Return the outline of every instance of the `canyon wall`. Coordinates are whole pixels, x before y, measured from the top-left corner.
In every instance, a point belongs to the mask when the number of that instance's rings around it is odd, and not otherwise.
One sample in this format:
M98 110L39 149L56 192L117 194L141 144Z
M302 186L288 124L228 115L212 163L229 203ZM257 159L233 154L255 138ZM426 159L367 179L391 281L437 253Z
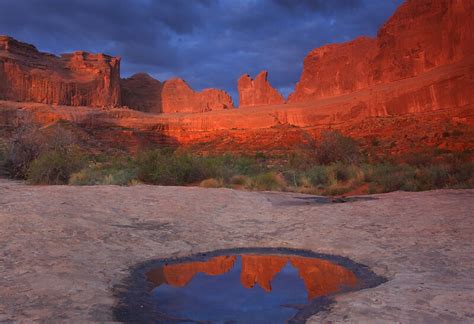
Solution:
M351 93L357 90L366 89L373 85L384 84L403 79L417 76L434 68L459 62L474 54L474 2L470 0L408 0L398 8L394 14L381 28L376 38L362 37L348 43L326 45L310 52L304 61L303 73L288 101L291 103L308 101Z
M19 42L9 36L0 36L0 99L4 100L37 102L49 104L80 106L107 107L119 106L121 102L120 93L120 59L102 54L92 54L85 52L76 52L59 56L39 52L34 46Z
M247 107L267 105L273 105L284 104L285 100L279 92L271 86L268 80L268 71L262 71L256 76L254 81L248 74L245 74L239 78L238 83L239 103L239 107Z

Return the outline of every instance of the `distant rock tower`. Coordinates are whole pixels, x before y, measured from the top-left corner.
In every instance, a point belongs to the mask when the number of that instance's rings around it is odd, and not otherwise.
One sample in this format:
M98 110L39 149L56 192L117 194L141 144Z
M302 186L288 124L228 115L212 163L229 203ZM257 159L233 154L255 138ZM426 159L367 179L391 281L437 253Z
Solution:
M276 105L285 103L285 99L277 90L272 87L268 81L268 71L262 71L256 76L254 81L248 74L244 74L238 81L239 103L239 107L248 107L266 105Z

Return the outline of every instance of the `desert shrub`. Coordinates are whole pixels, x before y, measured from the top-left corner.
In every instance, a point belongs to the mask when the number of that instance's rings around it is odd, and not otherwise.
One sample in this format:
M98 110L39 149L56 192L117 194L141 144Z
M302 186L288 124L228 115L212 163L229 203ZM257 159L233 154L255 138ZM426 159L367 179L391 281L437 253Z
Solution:
M13 134L8 144L4 163L8 171L13 178L18 178L22 179L26 178L30 165L40 154L45 148L46 139L45 138L38 128L31 124L23 124L19 126Z
M4 148L0 146L0 167L2 167L5 163L6 157L6 153Z
M259 151L255 153L255 159L260 160L266 160L267 156L266 158L266 155L262 152Z
M348 165L340 163L336 163L332 165L331 165L329 169L329 172L331 172L333 176L333 178L337 181L343 181L341 182L347 181L351 178L355 176L355 172L353 167L350 165Z
M260 173L263 169L259 163L255 159L248 157L240 156L240 157L227 154L226 155L214 157L201 157L202 162L203 172L207 174L209 177L220 178L227 182L229 182L232 177L236 175L254 175Z
M70 185L128 185L133 184L137 177L137 173L135 169L126 167L120 168L109 167L103 168L97 167L91 166L93 167L87 167L71 175L69 182Z
M403 160L410 165L418 167L424 167L433 164L434 160L435 152L433 151L431 152L425 151L423 152L419 152L411 153L405 156Z
M251 188L253 189L265 191L274 191L283 190L286 186L285 180L280 174L273 172L266 172L257 175L252 179Z
M36 159L32 161L29 167L27 175L27 180L33 184L51 184L55 185L60 184L67 184L71 175L84 167L86 160L84 156L80 152L72 150L51 150L43 153Z
M229 183L230 179L236 175L254 175L259 173L262 168L254 159L247 157L239 157L226 154L221 156L209 156L205 157L188 154L175 154L157 150L140 153L136 160L138 171L138 176L141 181L148 183L167 185L179 185L192 183L211 178L222 179L225 183Z
M314 166L308 170L304 172L304 176L308 179L311 185L315 187L320 187L324 186L328 183L329 179L328 172L328 168L324 166Z
M352 138L344 135L337 131L327 130L322 132L320 141L316 145L316 158L319 164L329 164L337 162L352 163L359 161L360 155L358 143Z
M229 181L230 184L236 186L246 186L251 181L249 177L244 175L235 175L231 177Z
M344 194L350 191L353 188L350 186L339 183L335 183L326 188L325 189L322 193L322 195L327 196L343 195Z
M4 164L10 174L11 177L25 179L28 175L30 166L34 160L47 151L58 151L66 150L76 144L76 139L73 133L67 130L61 122L45 128L38 128L30 114L24 114L19 114L13 123L15 127L15 131L13 132L7 145Z
M443 165L432 165L432 166L420 169L417 170L416 175L416 179L418 183L421 190L428 190L438 188L443 188L449 185L450 179L450 175L449 171L447 167Z
M200 182L200 187L207 188L218 188L223 186L223 184L222 180L213 178L209 178L211 179L207 179Z
M286 167L291 170L305 171L315 165L320 164L317 159L315 153L315 147L312 147L312 151L297 151L287 154L287 162Z
M472 187L474 184L474 163L472 162L463 162L465 163L461 163L453 164L451 167L451 173L456 182L461 183L470 183Z
M199 157L188 155L175 155L157 150L140 153L136 160L136 164L138 175L138 179L146 183L165 185L181 185L201 181L208 178L206 168Z
M369 182L373 182L379 186L381 192L389 192L399 190L414 190L413 186L415 179L415 175L416 169L410 166L406 165L378 164L366 168L365 177L365 181Z

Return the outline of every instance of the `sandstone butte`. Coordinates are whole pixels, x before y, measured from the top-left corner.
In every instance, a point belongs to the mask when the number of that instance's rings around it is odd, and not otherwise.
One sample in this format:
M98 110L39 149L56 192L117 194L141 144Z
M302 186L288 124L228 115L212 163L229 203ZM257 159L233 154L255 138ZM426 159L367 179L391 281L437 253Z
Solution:
M337 291L342 287L347 286L354 287L357 283L357 277L349 270L325 260L290 256L272 256L250 255L242 255L242 264L240 276L240 282L243 287L248 288L253 288L256 284L265 291L269 293L272 289L271 282L288 263L298 271L298 275L304 283L307 293L309 299L329 294ZM190 262L178 264L170 264L153 270L147 273L147 278L156 287L162 284L166 284L176 287L183 287L187 285L197 273L202 273L214 276L221 275L231 270L236 262L236 256L219 256L203 262Z
M33 47L2 36L0 48L0 98L11 102L0 102L0 124L9 125L15 112L20 109L31 111L38 122L49 123L59 120L69 120L79 127L85 128L100 140L135 150L146 144L180 145L196 150L213 152L222 151L247 152L263 150L284 151L309 147L324 129L336 129L367 144L376 140L393 155L427 147L437 147L452 150L474 149L474 97L471 92L474 87L474 2L470 0L406 0L381 28L375 38L362 37L346 43L328 45L311 51L305 59L301 78L286 104L269 104L265 102L243 109L230 109L229 97L217 90L193 91L183 80L175 79L160 84L143 75L120 81L117 76L119 60L106 56L81 53L58 57L40 53ZM120 101L120 91L126 105L137 110L118 109L100 110L92 106L117 106ZM48 106L52 103L66 105L85 105L90 107ZM10 101L34 101L47 104L15 103ZM66 65L75 67L69 70L60 70ZM203 95L217 100L202 100ZM250 98L256 97L255 91L250 91ZM165 112L154 115L143 112ZM161 90L161 96L156 97L156 90ZM184 112L180 114L168 114L177 111ZM460 136L450 136L453 132Z
M110 106L116 106L120 104L120 59L102 54L92 54L80 51L59 56L39 52L34 46L19 42L10 37L0 35L0 99L16 101L36 102L61 105L105 107Z
M164 82L161 94L162 96L162 112L167 113L184 112L193 113L213 111L217 110L230 109L234 107L232 99L225 91L214 89L205 89L200 92L195 92L184 80L177 78Z
M232 98L224 91L216 89L205 89L200 92L194 91L184 80L177 78L171 79L162 83L145 73L139 73L127 78L121 80L121 86L122 104L132 109L150 113L195 113L234 108Z
M268 71L262 71L256 76L254 81L248 74L245 74L239 78L238 83L239 103L239 107L246 107L268 105L273 105L284 104L285 100L279 92L271 86L268 80Z

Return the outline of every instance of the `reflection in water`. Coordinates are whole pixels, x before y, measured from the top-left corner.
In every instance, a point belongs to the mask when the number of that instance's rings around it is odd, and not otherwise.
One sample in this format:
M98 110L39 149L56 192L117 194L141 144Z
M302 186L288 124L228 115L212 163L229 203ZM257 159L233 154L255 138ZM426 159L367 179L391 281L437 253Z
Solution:
M249 322L283 322L296 314L298 310L296 305L306 304L314 298L334 293L346 287L354 287L358 280L350 270L326 260L295 256L263 255L246 254L237 256L218 256L205 261L168 264L147 273L147 278L154 287L152 294L157 310L171 319L190 319L197 321L223 322L228 321Z

